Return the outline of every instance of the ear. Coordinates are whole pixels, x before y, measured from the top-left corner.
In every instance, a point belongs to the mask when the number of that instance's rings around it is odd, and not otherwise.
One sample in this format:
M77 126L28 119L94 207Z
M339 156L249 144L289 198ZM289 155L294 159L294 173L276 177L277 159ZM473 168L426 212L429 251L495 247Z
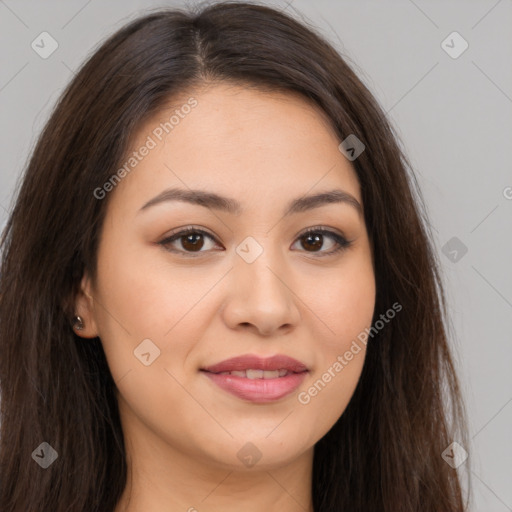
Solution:
M86 273L82 279L80 289L76 296L74 304L74 316L80 316L83 321L83 329L79 330L75 328L73 329L76 335L83 338L95 338L99 335L94 314L94 303L91 280Z

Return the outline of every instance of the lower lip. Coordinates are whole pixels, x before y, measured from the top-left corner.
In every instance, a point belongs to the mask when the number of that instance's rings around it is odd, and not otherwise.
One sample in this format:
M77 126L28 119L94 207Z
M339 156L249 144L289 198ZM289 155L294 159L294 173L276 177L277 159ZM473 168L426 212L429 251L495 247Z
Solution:
M278 400L291 393L298 388L306 376L308 372L292 373L285 376L272 379L252 379L230 375L222 375L204 371L203 373L222 389L242 399L253 402L262 403L270 402Z

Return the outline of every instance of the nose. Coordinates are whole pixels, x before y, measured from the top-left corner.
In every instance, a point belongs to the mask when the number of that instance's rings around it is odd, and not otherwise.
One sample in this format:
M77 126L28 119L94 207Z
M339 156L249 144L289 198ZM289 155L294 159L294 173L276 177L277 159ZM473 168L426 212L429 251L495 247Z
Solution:
M248 263L237 256L235 260L234 268L230 273L231 280L227 297L221 311L224 322L232 329L236 330L247 329L265 337L280 334L285 334L294 328L300 320L300 312L298 306L299 299L295 290L292 274L278 258L271 257L269 251L264 251L254 262Z

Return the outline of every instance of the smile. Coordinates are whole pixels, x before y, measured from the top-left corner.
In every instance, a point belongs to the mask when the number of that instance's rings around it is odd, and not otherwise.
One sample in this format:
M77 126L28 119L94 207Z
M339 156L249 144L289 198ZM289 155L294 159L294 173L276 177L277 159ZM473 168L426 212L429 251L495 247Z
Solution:
M203 374L220 389L243 400L256 403L266 403L276 401L289 395L297 389L309 373L307 366L299 361L286 355L277 355L265 358L253 355L244 355L225 360L219 363L200 369Z
M273 379L286 376L290 373L287 369L271 370L248 369L246 370L237 370L228 372L228 371L218 373L218 375L233 375L239 377L251 379Z

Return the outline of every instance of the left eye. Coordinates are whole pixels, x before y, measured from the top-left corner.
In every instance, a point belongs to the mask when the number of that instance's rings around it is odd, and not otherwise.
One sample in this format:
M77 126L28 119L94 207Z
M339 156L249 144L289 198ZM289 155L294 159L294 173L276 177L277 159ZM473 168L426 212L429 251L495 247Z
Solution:
M335 232L321 228L313 228L300 235L296 243L301 242L302 247L306 248L306 252L319 252L323 256L332 254L347 248L351 243L342 236ZM189 227L174 234L158 243L171 252L188 254L206 252L202 250L205 246L204 237L215 243L214 237L205 231L197 228ZM315 250L322 247L326 238L332 241L330 250ZM180 242L181 248L176 248L171 245ZM312 250L307 249L308 246Z
M331 255L340 251L350 246L352 242L346 239L338 233L328 230L320 228L313 228L300 235L298 241L302 240L302 246L305 247L307 246L315 248L323 246L324 240L327 238L333 241L331 250L323 251L305 251L308 252L322 252L321 256Z

